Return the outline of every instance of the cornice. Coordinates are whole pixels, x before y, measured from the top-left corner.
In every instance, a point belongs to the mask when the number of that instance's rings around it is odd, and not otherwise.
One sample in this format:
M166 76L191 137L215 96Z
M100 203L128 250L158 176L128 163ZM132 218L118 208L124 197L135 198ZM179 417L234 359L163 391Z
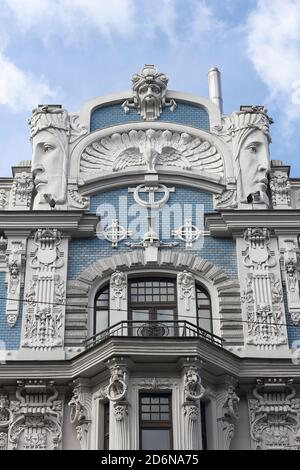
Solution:
M218 213L209 213L205 214L205 230L208 230L214 237L224 237L239 236L247 227L263 227L275 230L277 234L284 233L288 230L290 234L294 233L299 235L300 229L300 210L289 209L287 210L251 210L221 211Z
M84 196L90 196L97 193L134 185L145 183L145 173L144 169L135 168L122 174L118 173L100 176L90 179L80 186L80 194ZM177 169L159 170L158 177L158 183L186 186L210 192L214 194L222 194L226 187L221 182L221 178L203 175L199 175L176 168Z
M38 228L58 228L67 235L77 237L86 237L93 236L95 232L95 227L99 220L97 216L93 214L88 214L81 211L4 211L0 213L0 231L19 231L34 230Z
M78 377L92 378L106 370L106 361L114 357L130 358L134 364L151 364L151 368L160 368L160 364L167 363L176 365L179 359L186 357L197 357L203 361L203 370L215 377L219 377L228 374L245 382L261 376L268 377L278 376L283 377L293 377L300 383L300 367L293 364L290 358L283 359L273 358L241 358L226 350L199 338L183 338L179 340L171 338L158 339L148 338L118 338L112 337L91 349L86 351L71 359L63 361L39 360L23 361L19 360L9 361L5 364L0 365L0 384L12 382L20 378L37 378L52 379L60 383L71 381ZM21 356L22 352L15 352Z

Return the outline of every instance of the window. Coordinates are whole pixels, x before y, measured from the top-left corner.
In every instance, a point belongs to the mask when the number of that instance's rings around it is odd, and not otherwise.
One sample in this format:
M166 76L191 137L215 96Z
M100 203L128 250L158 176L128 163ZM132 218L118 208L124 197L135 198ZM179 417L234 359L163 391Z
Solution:
M140 409L140 450L171 450L173 446L172 441L172 429L171 406L171 395L166 393L162 394L141 394L140 395L139 411Z
M196 303L197 313L197 323L199 327L207 331L212 332L211 305L210 298L207 292L201 285L197 284L196 287L196 299L197 305Z
M109 450L109 402L108 402L104 404L104 423L103 442L103 449L105 450Z
M129 308L130 316L130 320L140 322L140 334L146 336L148 330L142 327L142 322L159 322L163 327L157 327L152 324L151 331L151 335L155 335L155 329L157 329L157 336L165 336L173 333L172 331L173 325L166 322L176 320L176 283L175 279L163 278L146 278L142 280L131 280L130 285L130 292L129 296L130 302Z
M97 294L95 298L94 315L95 315L94 320L94 335L102 331L103 331L109 327L109 300L110 294L109 285L105 285L107 286L101 288Z

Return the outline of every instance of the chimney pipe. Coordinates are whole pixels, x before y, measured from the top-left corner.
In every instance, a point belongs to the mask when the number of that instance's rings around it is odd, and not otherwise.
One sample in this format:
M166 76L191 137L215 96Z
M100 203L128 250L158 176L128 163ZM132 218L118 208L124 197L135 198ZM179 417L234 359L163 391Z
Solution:
M210 100L216 104L220 110L221 114L223 114L223 101L222 97L221 80L221 75L219 69L216 67L214 67L209 70L208 76L209 94L209 96Z

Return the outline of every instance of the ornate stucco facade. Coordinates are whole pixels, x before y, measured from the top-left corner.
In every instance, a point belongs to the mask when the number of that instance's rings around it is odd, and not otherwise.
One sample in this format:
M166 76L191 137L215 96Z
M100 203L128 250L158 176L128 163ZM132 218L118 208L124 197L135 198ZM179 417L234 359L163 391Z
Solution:
M74 115L57 105L42 105L34 110L29 121L32 159L13 166L11 178L0 178L0 449L176 449L181 450L222 449L300 449L300 373L297 347L300 343L299 246L300 223L300 179L290 178L290 168L279 160L270 160L271 120L263 106L241 106L240 110L229 115L223 115L220 75L216 68L209 71L209 99L168 90L168 77L148 64L132 78L132 90L94 99Z

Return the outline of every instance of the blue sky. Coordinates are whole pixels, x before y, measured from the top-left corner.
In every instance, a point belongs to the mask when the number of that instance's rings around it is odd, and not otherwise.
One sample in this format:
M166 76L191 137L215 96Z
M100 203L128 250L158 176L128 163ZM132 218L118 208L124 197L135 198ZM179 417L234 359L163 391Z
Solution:
M144 63L153 63L170 77L168 88L207 96L207 71L216 64L222 72L224 110L227 114L238 109L241 104L265 104L275 122L272 129L271 159L281 159L292 166L292 176L300 177L299 138L300 114L300 0L63 0L0 0L0 176L10 176L10 165L31 157L27 120L33 108L40 103L60 103L71 112L76 111L89 99L112 92L129 89L131 74L140 71Z

